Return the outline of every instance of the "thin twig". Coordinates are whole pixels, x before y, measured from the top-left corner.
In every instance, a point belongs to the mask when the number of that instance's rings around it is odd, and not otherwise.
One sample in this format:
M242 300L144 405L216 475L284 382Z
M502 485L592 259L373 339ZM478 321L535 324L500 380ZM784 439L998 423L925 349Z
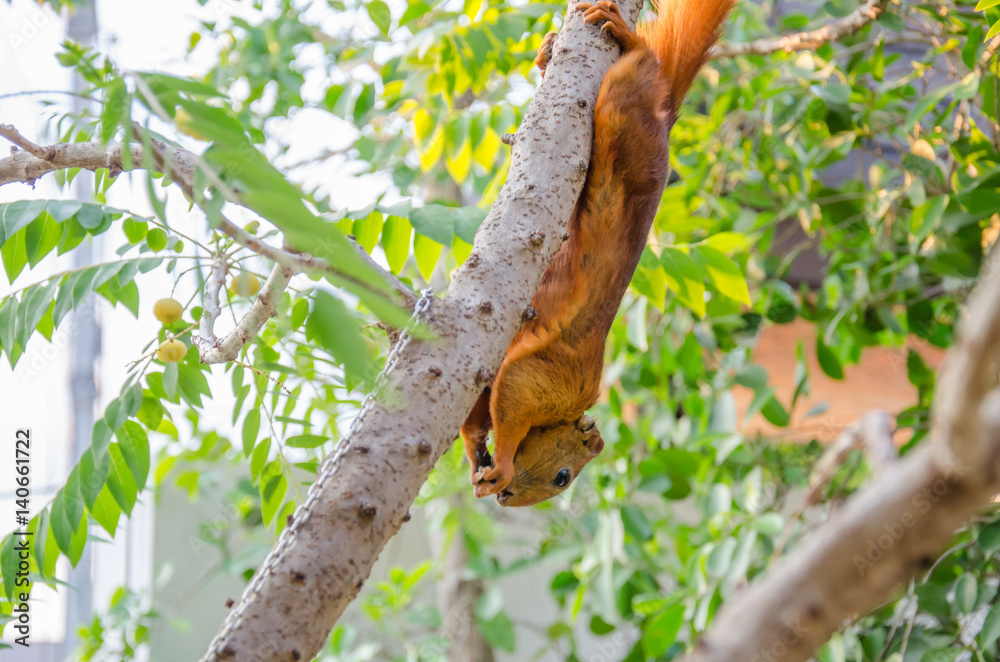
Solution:
M228 263L223 257L219 256L213 260L211 271L205 285L204 309L200 321L200 328L197 343L201 349L204 345L215 346L219 339L215 336L214 327L215 322L221 313L219 294L225 284L225 277L229 269Z
M801 32L780 37L771 37L743 43L724 43L716 45L710 53L710 59L727 58L742 55L764 55L780 52L791 52L797 50L812 49L827 43L839 40L856 32L879 17L885 9L889 0L867 0L864 4L846 16L815 30Z
M202 362L207 364L222 363L236 359L241 349L260 332L267 320L276 315L277 299L287 286L294 272L277 263L262 287L250 309L237 324L233 331L221 339L215 337L214 333L193 339L198 346ZM215 294L217 302L218 290Z
M46 149L39 146L24 137L11 125L0 124L0 136L2 136L22 149L41 159L48 160L54 156L54 151L50 148Z

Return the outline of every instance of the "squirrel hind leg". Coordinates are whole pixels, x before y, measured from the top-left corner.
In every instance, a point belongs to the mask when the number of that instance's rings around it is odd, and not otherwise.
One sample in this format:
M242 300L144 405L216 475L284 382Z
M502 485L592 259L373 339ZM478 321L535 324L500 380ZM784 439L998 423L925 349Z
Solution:
M553 31L548 33L541 43L535 58L534 62L543 77L546 69L552 57L554 44L558 33Z
M622 17L616 4L609 0L601 0L593 4L587 3L578 4L576 8L584 13L584 19L586 23L595 25L600 24L602 32L608 33L621 45L623 52L627 53L638 48L646 47L645 41L633 30L629 26Z

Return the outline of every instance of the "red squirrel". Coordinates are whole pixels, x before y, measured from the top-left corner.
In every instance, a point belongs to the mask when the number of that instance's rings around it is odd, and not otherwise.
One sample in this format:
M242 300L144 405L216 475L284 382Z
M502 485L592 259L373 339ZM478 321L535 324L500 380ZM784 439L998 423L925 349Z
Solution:
M538 317L525 323L510 345L492 385L484 390L460 431L471 464L476 498L494 494L502 506L530 506L560 493L605 446L592 418L584 414L599 397L606 337L641 255L667 179L669 137L683 99L704 62L736 0L659 0L657 15L631 31L613 2L602 0L593 4L577 4L588 24L598 24L619 43L624 54L605 74L596 104L592 155L583 190L569 222L568 236L547 269L532 303ZM535 59L543 75L551 54L554 34L549 34ZM492 456L487 449L486 437L492 427L495 439Z

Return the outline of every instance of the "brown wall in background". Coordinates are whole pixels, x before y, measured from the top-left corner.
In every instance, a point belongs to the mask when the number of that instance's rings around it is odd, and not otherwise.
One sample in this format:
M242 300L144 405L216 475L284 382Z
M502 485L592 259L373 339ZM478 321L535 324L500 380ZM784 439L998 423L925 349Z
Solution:
M841 380L830 379L820 368L815 354L816 327L800 319L785 325L771 325L766 328L753 355L753 361L766 369L770 377L769 383L776 388L776 397L785 407L789 406L795 388L796 346L799 341L804 345L810 380L810 394L799 398L788 427L776 428L758 414L743 425L743 432L750 435L758 433L769 438L805 442L815 438L821 441L832 441L842 429L872 409L880 409L892 415L917 403L917 390L908 382L906 360L909 349L916 350L932 370L938 370L943 362L944 351L911 336L902 348L873 347L864 349L859 364L844 366L845 378ZM736 385L733 390L740 422L753 398L753 390ZM807 418L803 417L811 408L824 402L829 405L823 414ZM897 436L896 443L903 443L907 439Z

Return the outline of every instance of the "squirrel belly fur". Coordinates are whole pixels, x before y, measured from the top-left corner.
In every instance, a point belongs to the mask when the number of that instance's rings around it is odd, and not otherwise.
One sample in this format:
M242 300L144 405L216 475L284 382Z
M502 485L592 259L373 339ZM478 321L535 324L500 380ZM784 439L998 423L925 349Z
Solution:
M684 98L704 62L736 0L659 0L656 15L631 31L612 1L576 5L588 24L598 25L621 45L623 54L603 78L595 109L593 149L584 187L570 220L567 238L549 265L532 303L538 317L525 323L509 346L492 385L484 390L460 432L472 467L472 480L477 498L495 494L500 505L525 507L559 494L605 446L594 420L584 414L599 398L606 337L644 248L668 176L669 136ZM551 55L554 33L544 40L536 61L543 74ZM486 442L489 429L494 430L494 451L490 455Z

